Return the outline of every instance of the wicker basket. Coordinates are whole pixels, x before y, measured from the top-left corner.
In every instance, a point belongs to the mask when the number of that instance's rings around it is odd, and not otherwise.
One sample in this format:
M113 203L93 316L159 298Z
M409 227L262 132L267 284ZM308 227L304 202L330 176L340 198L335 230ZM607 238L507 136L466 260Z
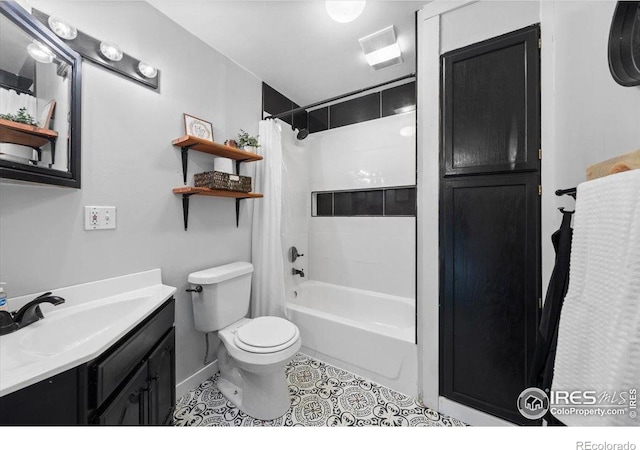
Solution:
M237 175L216 171L194 174L194 183L196 187L205 187L218 190L225 190L243 192L251 192L251 177Z

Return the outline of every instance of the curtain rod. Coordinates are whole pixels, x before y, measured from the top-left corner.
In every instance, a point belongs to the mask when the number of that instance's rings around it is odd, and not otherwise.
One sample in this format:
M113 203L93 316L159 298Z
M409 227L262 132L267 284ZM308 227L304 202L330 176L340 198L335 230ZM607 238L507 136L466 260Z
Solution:
M274 115L270 115L264 119L273 119L280 118L287 115L307 110L308 109L355 95L380 87L400 81L410 78L414 78L416 73L412 73L389 81L365 88L354 91L325 100L301 107L295 108L291 110L281 113Z

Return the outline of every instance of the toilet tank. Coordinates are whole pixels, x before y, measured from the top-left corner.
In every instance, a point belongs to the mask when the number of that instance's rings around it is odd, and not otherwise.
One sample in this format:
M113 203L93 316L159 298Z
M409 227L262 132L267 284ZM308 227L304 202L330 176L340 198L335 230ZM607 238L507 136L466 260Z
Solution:
M198 331L205 332L217 331L243 318L247 314L250 302L251 276L253 269L252 264L247 262L237 262L192 273L187 277L194 290L198 286L202 287L201 292L192 292L192 297L195 327Z

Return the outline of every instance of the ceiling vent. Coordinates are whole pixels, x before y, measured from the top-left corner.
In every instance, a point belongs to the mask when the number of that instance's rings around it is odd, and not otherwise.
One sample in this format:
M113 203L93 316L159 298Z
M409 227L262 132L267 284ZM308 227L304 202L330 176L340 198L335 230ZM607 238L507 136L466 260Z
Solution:
M370 66L376 70L402 63L402 53L396 35L395 30L393 25L359 39L360 45Z

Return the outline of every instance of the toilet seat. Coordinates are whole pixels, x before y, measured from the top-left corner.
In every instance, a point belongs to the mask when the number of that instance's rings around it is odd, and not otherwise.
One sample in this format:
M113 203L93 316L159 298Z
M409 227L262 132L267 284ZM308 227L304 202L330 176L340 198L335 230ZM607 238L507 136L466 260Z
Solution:
M289 347L295 343L299 337L299 330L295 325L287 320L278 317L266 316L254 319L249 321L237 329L234 335L234 344L239 348L248 352L255 353L272 353L280 351Z

